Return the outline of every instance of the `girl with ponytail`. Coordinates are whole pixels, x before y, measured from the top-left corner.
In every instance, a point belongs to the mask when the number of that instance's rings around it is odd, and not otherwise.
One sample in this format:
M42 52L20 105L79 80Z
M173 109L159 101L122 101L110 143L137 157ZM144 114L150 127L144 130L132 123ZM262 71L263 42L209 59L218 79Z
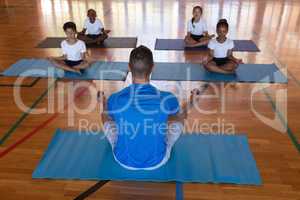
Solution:
M203 11L202 7L198 6L195 6L193 9L193 17L192 19L188 21L187 30L187 35L185 38L185 42L187 47L192 47L205 46L209 43L210 39L214 37L213 34L211 37L208 33L206 21L202 18Z

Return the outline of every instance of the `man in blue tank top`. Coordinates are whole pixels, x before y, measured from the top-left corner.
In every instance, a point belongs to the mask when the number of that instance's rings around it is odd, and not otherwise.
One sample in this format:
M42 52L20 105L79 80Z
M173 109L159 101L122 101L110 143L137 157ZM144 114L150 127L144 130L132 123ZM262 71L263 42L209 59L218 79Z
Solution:
M104 125L104 131L106 136L112 147L115 160L122 166L131 170L151 170L156 169L165 164L168 160L170 156L172 147L182 132L183 128L183 121L187 114L188 104L185 104L181 111L177 98L172 93L159 90L149 83L152 70L154 65L153 56L151 50L144 46L140 46L132 51L130 55L129 68L132 74L132 84L120 91L111 95L107 100L102 92L100 96L103 106L102 120Z

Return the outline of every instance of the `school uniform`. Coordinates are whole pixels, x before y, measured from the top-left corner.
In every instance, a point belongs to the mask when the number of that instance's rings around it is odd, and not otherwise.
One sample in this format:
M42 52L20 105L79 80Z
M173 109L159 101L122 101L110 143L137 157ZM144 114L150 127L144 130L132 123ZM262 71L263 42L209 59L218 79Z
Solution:
M208 48L214 51L213 60L217 65L217 66L221 66L229 62L230 60L228 57L228 51L233 49L234 48L234 44L233 40L231 40L227 38L223 43L218 42L217 39L214 39L210 40L209 45L208 43Z
M192 22L192 20L189 20L187 24L187 31L191 33L191 37L195 40L198 41L202 38L204 37L204 32L206 32L208 31L206 21L204 19L200 18L201 19L197 22Z
M89 38L96 39L103 34L102 31L103 27L104 28L103 24L100 19L96 18L95 22L93 23L91 23L89 18L87 18L84 23L84 29L86 29L87 33L87 35Z
M74 44L70 44L66 41L68 40L65 40L61 42L61 46L62 54L66 56L66 58L64 61L67 66L72 67L73 67L82 63L83 61L81 54L84 53L86 53L86 46L84 42L80 40L76 40L78 41Z

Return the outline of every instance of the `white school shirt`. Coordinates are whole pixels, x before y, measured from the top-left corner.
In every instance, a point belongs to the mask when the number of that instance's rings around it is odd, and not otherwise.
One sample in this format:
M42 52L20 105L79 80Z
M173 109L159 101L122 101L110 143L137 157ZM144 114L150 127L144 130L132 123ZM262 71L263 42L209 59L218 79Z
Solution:
M104 28L103 24L97 17L94 23L91 23L88 17L87 19L85 19L84 25L84 29L88 30L87 31L87 34L93 35L97 35L102 33L102 29Z
M208 43L208 48L214 51L214 57L217 58L224 58L228 57L228 50L232 50L234 48L234 44L233 40L231 40L227 38L225 42L221 43L218 42L217 39L214 39L210 40L209 45Z
M204 32L208 31L206 21L204 19L200 18L201 19L197 22L192 23L192 20L189 20L187 24L187 32L189 32L194 35L203 35L204 33Z
M65 40L61 42L61 47L63 55L66 55L67 60L73 61L77 61L82 60L81 53L85 53L86 51L86 46L84 42L80 40L76 40L78 41L74 44L67 44L69 43Z

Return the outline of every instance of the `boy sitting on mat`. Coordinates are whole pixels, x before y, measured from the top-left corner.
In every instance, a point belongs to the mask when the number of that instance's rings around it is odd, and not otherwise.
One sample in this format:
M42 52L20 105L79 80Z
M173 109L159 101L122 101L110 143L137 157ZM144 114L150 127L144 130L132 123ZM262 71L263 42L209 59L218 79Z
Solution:
M89 9L87 13L87 19L85 20L83 30L79 33L78 34L78 39L82 40L87 44L97 44L99 45L103 43L105 39L109 38L108 37L108 32L109 34L110 30L104 30L104 27L102 22L97 18L97 14L95 10L93 9ZM87 35L86 33L87 31Z
M112 147L115 160L123 167L130 170L153 170L158 168L165 164L170 157L172 147L183 131L183 121L187 114L187 110L192 104L194 98L194 94L198 94L198 90L194 90L191 96L192 101L182 107L182 112L180 112L180 107L177 99L172 93L159 90L149 83L150 79L150 75L154 65L152 51L143 45L132 50L130 55L129 68L132 73L133 84L122 90L111 95L107 102L103 92L98 92L98 98L103 104L102 121L104 125L104 131L106 136Z
M87 60L86 50L86 46L84 42L76 38L76 34L77 32L75 23L71 22L66 22L63 26L64 31L67 37L66 40L65 40L61 42L62 55L63 56L50 58L50 61L57 67L62 69L66 71L74 72L78 74L82 74L84 70L90 66L91 62Z

